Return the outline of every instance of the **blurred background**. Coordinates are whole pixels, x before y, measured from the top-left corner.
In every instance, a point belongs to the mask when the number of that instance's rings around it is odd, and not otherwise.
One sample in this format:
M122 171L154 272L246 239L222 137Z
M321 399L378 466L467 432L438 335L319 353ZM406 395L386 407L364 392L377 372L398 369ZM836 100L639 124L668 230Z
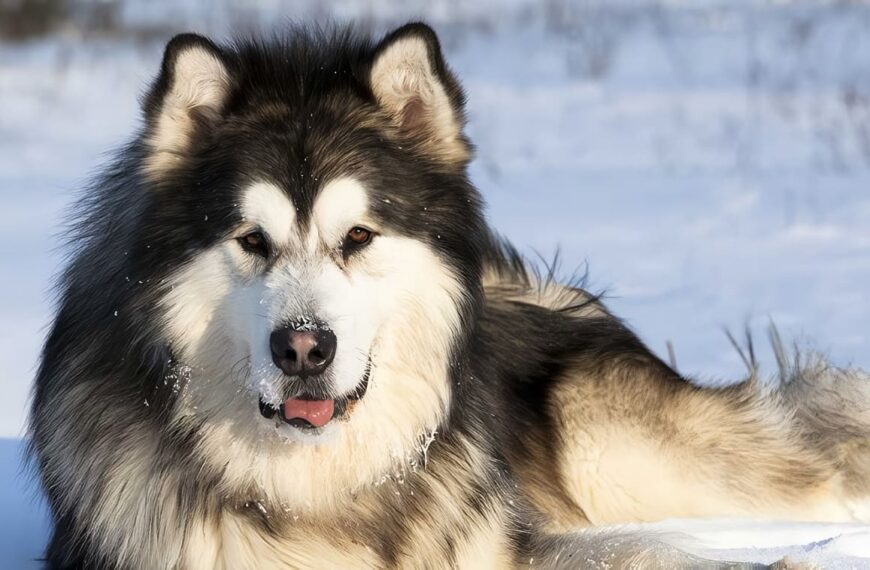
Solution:
M62 259L63 214L81 186L140 125L138 99L158 68L164 42L177 31L196 31L220 39L239 33L276 30L288 22L352 21L379 34L411 19L423 18L438 29L449 61L467 87L471 137L479 148L471 175L487 200L491 222L530 255L548 258L560 247L563 274L588 271L590 288L606 291L609 305L660 355L672 343L679 370L708 382L745 374L739 356L725 338L723 327L739 332L747 322L763 343L767 323L774 320L786 338L827 352L836 364L870 365L870 3L853 1L687 0L417 0L398 2L383 0L266 0L262 1L196 0L0 0L0 264L0 354L5 392L0 405L0 437L21 435L25 402L41 339L51 314L50 280ZM774 372L774 360L761 347L762 372Z
M837 365L870 365L870 3L853 1L579 0L345 0L183 1L0 0L0 345L0 438L20 437L31 376L51 312L50 280L62 260L63 213L83 184L140 125L138 99L158 68L164 42L177 31L196 31L221 39L233 34L278 29L287 22L351 21L378 34L411 19L423 18L438 29L449 61L467 87L471 137L479 148L471 175L488 202L491 223L530 255L550 258L559 247L564 275L588 271L590 288L607 291L607 302L661 356L671 342L679 369L704 381L741 376L746 370L722 331L749 326L763 343L768 322L774 320L785 338L826 352ZM41 513L6 522L1 551L36 554L43 540ZM774 361L766 347L759 347L762 372L774 373ZM0 475L10 480L18 465L0 460ZM4 488L3 504L20 500L18 487Z

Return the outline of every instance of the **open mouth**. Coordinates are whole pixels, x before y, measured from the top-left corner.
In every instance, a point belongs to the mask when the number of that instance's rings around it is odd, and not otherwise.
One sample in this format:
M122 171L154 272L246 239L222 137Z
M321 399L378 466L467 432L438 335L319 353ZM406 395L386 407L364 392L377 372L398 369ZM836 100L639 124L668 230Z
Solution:
M370 364L366 369L364 376L353 392L342 397L330 399L320 399L316 395L300 394L285 400L278 408L260 398L259 403L259 409L262 416L267 419L276 419L296 428L306 430L315 430L323 427L332 421L347 418L355 405L365 394L367 390L370 372Z

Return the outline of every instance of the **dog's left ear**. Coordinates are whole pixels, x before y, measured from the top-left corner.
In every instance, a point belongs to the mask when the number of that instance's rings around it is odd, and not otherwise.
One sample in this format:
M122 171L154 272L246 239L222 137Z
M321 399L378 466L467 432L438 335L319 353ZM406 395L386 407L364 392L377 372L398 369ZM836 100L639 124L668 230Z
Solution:
M440 161L450 164L466 165L471 156L471 146L463 133L464 121L464 95L458 82L444 62L437 36L431 28L421 22L406 25L390 33L376 48L370 75L370 87L378 102L391 116L400 130L418 141L424 151Z

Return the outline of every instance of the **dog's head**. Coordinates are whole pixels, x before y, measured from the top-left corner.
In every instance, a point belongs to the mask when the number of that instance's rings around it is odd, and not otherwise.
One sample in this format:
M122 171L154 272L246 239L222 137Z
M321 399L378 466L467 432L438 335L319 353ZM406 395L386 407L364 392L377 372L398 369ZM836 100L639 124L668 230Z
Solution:
M161 72L145 102L146 127L141 140L141 172L151 198L142 222L143 254L161 259L159 311L163 332L176 362L174 375L181 378L172 416L175 422L198 426L206 453L244 479L260 461L272 462L262 472L282 469L292 485L305 484L288 476L305 463L357 460L358 474L341 483L352 487L360 472L376 475L390 458L401 456L442 421L451 399L451 371L479 296L480 248L485 232L478 199L465 174L471 150L463 134L463 98L458 84L445 65L435 33L423 25L408 25L373 44L342 32L326 37L299 32L285 40L220 47L199 36L181 35L167 45ZM269 486L263 479L246 482Z

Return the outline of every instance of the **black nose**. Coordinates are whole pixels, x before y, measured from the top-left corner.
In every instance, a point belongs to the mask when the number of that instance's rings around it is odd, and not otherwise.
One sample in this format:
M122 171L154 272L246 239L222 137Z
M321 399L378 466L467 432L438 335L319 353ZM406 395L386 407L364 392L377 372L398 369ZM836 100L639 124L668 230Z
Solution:
M272 332L270 338L270 347L273 361L286 375L304 377L322 373L334 359L337 343L336 335L331 331L323 329L309 330L296 330L292 328L282 328Z

